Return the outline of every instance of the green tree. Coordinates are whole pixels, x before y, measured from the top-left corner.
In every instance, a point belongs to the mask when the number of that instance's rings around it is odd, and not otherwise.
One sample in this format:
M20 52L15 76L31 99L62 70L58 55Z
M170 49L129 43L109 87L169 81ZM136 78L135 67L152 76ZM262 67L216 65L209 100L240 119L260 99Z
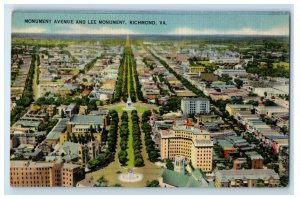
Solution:
M260 179L258 179L256 183L256 187L265 187L264 180Z
M284 134L286 134L284 135L288 134L288 130L289 131L287 126L285 124L284 127L283 125L281 129L283 133Z
M146 183L146 187L160 187L159 182L158 180L153 180L151 181L147 181Z
M174 170L174 165L171 160L167 159L166 164L167 169L172 170Z
M77 143L78 143L78 140L75 134L73 132L72 135L72 142Z

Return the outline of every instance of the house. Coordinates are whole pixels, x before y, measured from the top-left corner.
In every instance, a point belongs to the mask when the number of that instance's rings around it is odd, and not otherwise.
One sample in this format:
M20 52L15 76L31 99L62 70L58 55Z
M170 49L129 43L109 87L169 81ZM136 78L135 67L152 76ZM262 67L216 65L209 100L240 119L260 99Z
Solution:
M215 172L215 187L257 187L262 185L266 187L278 187L279 185L279 176L274 170L270 169L244 169L240 170L219 170Z

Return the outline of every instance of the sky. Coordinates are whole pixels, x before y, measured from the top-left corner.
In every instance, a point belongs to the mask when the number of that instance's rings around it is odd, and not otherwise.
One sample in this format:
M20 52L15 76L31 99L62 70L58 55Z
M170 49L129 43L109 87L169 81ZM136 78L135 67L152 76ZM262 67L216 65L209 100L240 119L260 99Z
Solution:
M262 35L285 36L289 35L289 12L260 12L256 11L248 12L209 11L197 12L196 11L190 12L170 11L168 12L102 12L97 13L77 12L64 12L66 13L58 12L41 13L33 12L14 12L12 15L12 33L34 33L57 34L93 34L97 35L136 34L152 34L175 35ZM124 20L126 24L88 24L88 20L96 20L97 23L100 20ZM52 19L51 23L25 23L25 19ZM156 25L132 25L128 21L155 21ZM74 24L54 24L54 20L60 20L62 19L74 20ZM86 24L76 24L76 20L85 20ZM159 21L165 21L165 25L160 25Z

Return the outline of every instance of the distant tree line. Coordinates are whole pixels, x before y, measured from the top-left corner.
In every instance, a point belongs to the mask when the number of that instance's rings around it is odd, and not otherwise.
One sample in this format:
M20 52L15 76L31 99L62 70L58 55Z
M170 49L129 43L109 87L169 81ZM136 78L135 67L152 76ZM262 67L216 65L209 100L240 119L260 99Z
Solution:
M142 91L142 87L139 81L137 70L136 61L135 59L131 62L133 63L134 75L136 86L136 90L138 99L141 101L145 101Z
M141 153L141 145L142 147L141 134L140 130L139 121L138 112L135 110L134 109L131 113L132 127L133 144L134 154L134 164L137 168L138 167L144 166L144 162Z
M94 65L96 63L97 59L101 58L99 57L94 58L91 62L90 62L85 65L84 70L86 72L90 70Z
M128 96L128 84L129 66L128 61L126 61L129 58L125 57L123 58L125 59L124 63L125 71L124 70L125 74L124 84L123 87L123 91L122 89L123 95L122 94L123 101L125 101L126 103ZM125 49L126 53L125 51L125 56L127 55L127 51L126 49L128 48Z
M127 150L126 152L128 145L127 147L128 143L129 130L128 123L128 115L126 111L125 110L122 114L121 118L120 133L120 144L121 150L118 155L119 161L122 166L126 166L126 162L128 161L127 155L128 157Z
M134 68L132 60L133 58L132 59L133 55L131 50L130 48L129 57L128 59L131 61L128 62L129 68L128 66L129 72L129 76L126 78L129 78L130 86L130 95L132 102L136 102L136 95L133 76L133 66Z
M122 59L120 60L120 64L118 72L118 76L116 85L112 100L112 103L117 102L119 102L121 99L123 91L124 79L125 60L125 50L123 53Z

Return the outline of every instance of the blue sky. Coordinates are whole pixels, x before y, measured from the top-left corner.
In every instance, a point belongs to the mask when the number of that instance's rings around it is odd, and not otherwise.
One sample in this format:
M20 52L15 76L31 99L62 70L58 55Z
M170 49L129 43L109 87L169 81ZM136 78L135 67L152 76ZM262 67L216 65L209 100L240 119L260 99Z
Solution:
M159 12L132 12L128 13L122 12L118 13L114 12L98 13L74 13L68 12L64 13L58 12L45 13L23 12L14 12L12 18L12 33L49 33L72 34L158 34L181 35L241 35L289 35L289 13L285 12L219 12L215 11L193 12L174 12L157 13ZM53 24L54 19L92 20L125 20L126 24L115 25L85 24ZM157 25L130 25L129 20L145 20L156 21ZM52 19L52 24L29 23L24 22L25 19ZM159 21L165 21L167 25L158 25Z

